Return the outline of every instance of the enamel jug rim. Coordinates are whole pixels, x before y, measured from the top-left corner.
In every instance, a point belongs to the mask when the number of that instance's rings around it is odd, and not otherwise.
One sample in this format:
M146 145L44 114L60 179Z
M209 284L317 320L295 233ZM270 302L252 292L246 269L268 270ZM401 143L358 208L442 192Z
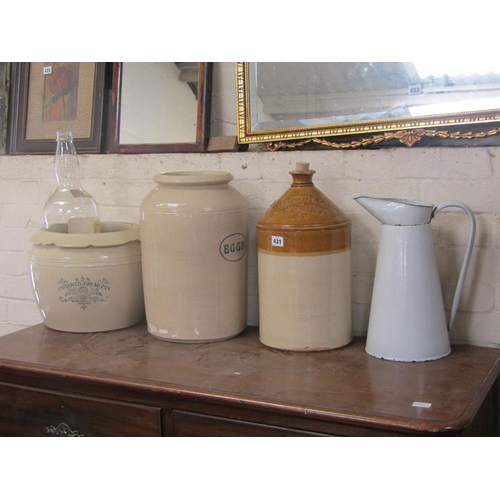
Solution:
M363 198L397 203L410 205L418 207L432 208L435 205L419 201L400 198L384 197L374 197L365 195L361 195L354 198L356 200Z

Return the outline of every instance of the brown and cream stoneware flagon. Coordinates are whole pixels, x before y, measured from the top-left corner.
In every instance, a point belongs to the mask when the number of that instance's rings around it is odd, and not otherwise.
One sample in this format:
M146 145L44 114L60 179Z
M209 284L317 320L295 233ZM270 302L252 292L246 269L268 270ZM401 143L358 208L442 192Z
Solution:
M351 243L350 222L338 207L313 185L312 178L314 172L307 163L298 163L296 169L290 172L294 181L291 186L269 209L257 222L260 339L263 344L278 349L298 351L318 351L339 348L352 341L351 283Z
M156 188L146 196L141 205L141 231L143 274L146 314L148 331L159 339L180 342L204 342L224 340L240 333L246 328L248 216L247 200L228 183L234 179L230 173L220 171L182 172L159 173L154 179L157 184Z

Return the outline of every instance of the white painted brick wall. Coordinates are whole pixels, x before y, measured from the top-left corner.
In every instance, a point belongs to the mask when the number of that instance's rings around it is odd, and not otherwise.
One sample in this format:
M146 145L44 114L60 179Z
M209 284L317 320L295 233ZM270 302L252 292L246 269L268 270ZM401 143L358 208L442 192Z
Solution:
M466 197L468 202L477 214L478 231L474 253L459 316L453 332L454 340L485 345L500 345L500 333L496 330L500 315L500 275L497 262L500 245L500 199L484 196L485 190L492 193L500 187L499 175L492 164L496 158L494 149L462 148L460 156L469 169L456 168L466 179L449 181L451 165L456 164L457 148L440 148L438 152L407 148L399 150L365 151L313 151L169 155L89 155L80 157L85 187L91 191L100 205L103 219L138 222L140 201L154 186L153 178L156 173L168 170L222 169L231 172L235 178L233 185L248 199L250 207L251 243L249 258L249 323L258 323L258 304L255 238L255 223L264 212L291 184L288 172L297 161L308 161L316 171L315 184L349 215L353 228L353 296L354 326L356 334L364 334L367 326L380 228L379 223L364 211L352 198L361 194L419 199L433 203ZM28 267L29 236L41 225L43 204L53 189L52 158L44 156L23 157L23 179L13 178L11 170L19 162L19 158L0 157L0 175L4 188L10 181L16 190L37 186L37 191L28 198L20 195L18 204L10 197L8 203L1 203L0 276L0 333L6 333L39 320L33 300ZM458 274L468 237L467 219L459 212L450 210L440 213L433 223L437 254L446 306L450 307ZM398 166L407 162L415 172L410 179L396 177L393 162L397 160ZM476 192L469 170L477 167L482 176L488 173L489 177L480 181L484 187ZM422 160L434 179L417 177ZM447 166L442 178L436 176L443 162ZM365 162L374 173L364 179ZM434 184L435 197L428 196L428 186ZM27 165L33 166L29 176Z
M139 222L139 203L154 186L153 178L156 173L172 170L223 170L231 172L235 178L233 184L249 201L251 222L249 258L248 315L250 324L258 324L257 271L255 241L255 222L290 185L289 172L297 162L306 161L317 172L314 177L315 184L350 217L352 224L353 259L353 296L354 330L357 335L365 334L368 321L380 226L353 198L360 195L410 198L436 204L444 201L459 200L469 204L477 215L478 229L473 257L459 314L452 332L452 341L500 347L500 272L498 259L500 244L500 148L412 148L402 147L381 150L256 152L208 154L132 155L80 155L83 185L92 193L100 205L102 219ZM41 226L43 205L53 189L53 159L49 156L0 157L0 335L40 321L31 290L28 261L29 236ZM449 210L440 213L433 223L438 261L446 306L450 307L468 235L467 219L461 212ZM233 76L231 63L217 64L212 126L212 135L236 135L235 90L221 87L220 76Z

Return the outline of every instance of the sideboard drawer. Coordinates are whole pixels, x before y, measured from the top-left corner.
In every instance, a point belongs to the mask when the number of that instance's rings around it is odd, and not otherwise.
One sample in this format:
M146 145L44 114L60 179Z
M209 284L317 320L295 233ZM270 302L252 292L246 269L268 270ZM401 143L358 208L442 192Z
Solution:
M107 399L78 396L60 392L32 389L26 387L0 383L0 436L145 436L161 436L161 409L149 406L119 402Z
M172 413L174 436L183 437L257 437L277 437L310 436L323 436L325 435L306 431L246 421L236 420L225 418L182 411L174 411Z

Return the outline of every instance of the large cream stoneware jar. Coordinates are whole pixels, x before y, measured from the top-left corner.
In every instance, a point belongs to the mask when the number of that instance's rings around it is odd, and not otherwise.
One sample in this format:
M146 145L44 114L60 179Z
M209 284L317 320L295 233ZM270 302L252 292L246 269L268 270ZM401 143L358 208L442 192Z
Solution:
M46 326L53 329L69 332L93 332L113 330L128 327L141 321L144 317L144 305L142 283L141 250L139 226L135 224L116 222L101 222L101 233L87 234L67 234L67 224L60 224L52 230L41 229L35 233L31 239L31 252L30 259L32 284L38 306Z
M140 228L141 232L143 273L146 315L148 331L154 336L163 340L182 342L205 342L222 340L235 336L246 328L248 209L246 199L228 183L234 178L230 173L219 171L198 172L170 172L158 174L154 179L158 186L142 201Z

